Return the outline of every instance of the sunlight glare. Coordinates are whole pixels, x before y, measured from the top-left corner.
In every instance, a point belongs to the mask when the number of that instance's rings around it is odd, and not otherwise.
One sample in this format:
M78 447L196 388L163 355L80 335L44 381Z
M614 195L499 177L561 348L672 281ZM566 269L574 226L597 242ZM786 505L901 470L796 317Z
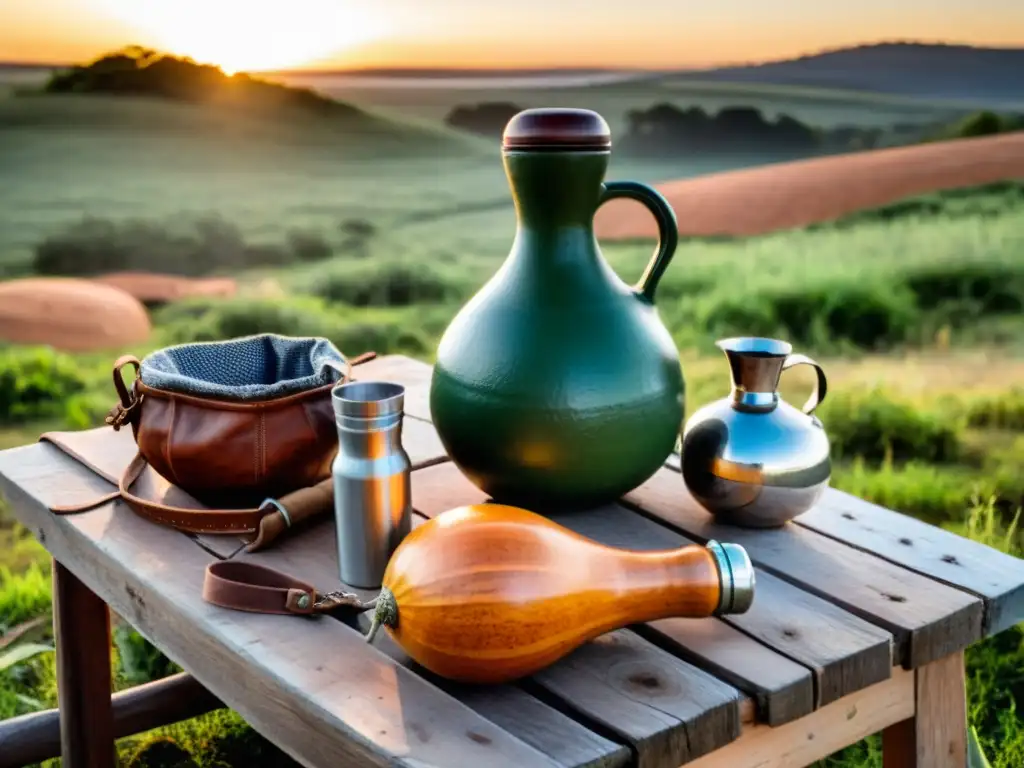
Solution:
M304 65L372 39L382 32L382 19L345 0L173 0L93 0L116 17L160 42L153 45L170 53L191 57L198 62L218 65L228 73L278 69Z

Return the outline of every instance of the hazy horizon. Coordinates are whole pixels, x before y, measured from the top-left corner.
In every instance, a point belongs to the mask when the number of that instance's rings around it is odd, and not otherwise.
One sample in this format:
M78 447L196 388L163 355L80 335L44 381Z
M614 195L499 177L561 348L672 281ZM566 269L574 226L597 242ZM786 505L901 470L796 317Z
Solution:
M836 51L887 45L912 45L957 48L975 48L981 50L1024 50L1024 43L1017 45L983 45L959 41L912 39L884 39L875 41L801 50L788 55L768 59L724 61L704 66L670 66L666 67L574 65L548 66L537 65L505 66L491 66L467 64L452 64L448 65L428 64L421 65L377 63L365 65L354 64L346 66L325 64L319 67L302 66L287 68L246 70L253 74L280 75L335 75L383 72L409 72L494 73L595 72L614 73L701 72L733 67L754 66L825 54ZM20 61L0 58L0 67L35 69L61 68L83 64L103 56L139 44L126 40L123 44L96 51L94 55L75 60L55 61ZM163 54L189 57L171 50L153 48ZM200 61L196 63L217 63Z
M575 1L520 0L515 9L473 0L307 0L291 6L276 0L8 0L0 6L0 61L13 64L57 66L89 60L132 43L218 65L229 71L317 72L368 69L578 69L633 70L698 69L772 61L846 47L899 41L1006 48L1024 46L1024 3L1013 0L906 0L897 7L885 0L863 0L855 7L810 7L801 0L722 0L712 8L686 0L631 0L628 6L609 0Z

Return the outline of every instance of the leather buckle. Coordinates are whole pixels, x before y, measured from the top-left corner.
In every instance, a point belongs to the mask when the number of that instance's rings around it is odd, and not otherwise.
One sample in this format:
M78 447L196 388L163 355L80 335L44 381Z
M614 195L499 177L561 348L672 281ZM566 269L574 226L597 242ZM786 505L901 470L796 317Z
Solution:
M137 408L141 403L146 395L140 394L137 398L133 399L130 405L126 409L122 404L118 403L110 410L104 420L105 423L113 427L114 431L118 431L130 418L131 412Z

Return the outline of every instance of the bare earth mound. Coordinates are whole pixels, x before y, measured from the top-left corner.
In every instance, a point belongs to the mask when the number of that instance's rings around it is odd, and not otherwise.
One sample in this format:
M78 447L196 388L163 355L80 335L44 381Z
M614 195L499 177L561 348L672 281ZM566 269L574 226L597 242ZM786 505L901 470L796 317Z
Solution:
M136 272L117 272L95 277L92 281L119 288L145 304L160 304L192 297L232 297L237 289L236 280L229 278L217 278L199 279L158 273Z
M72 352L83 352L106 349L145 341L151 332L151 323L145 307L135 298L119 289L85 280L66 278L30 278L0 282L0 341L22 344L41 344Z
M828 221L859 210L881 206L911 196L952 188L971 186L1024 177L1024 132L997 136L941 142L784 163L656 184L676 211L681 234L691 236L731 235L747 236ZM594 220L597 234L604 239L654 238L658 235L653 217L636 202L617 200L602 206Z

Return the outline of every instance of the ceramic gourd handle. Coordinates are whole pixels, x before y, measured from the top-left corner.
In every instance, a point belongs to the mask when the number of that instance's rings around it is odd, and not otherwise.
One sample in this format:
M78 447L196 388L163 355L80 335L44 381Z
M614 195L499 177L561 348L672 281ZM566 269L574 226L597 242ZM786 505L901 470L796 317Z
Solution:
M658 225L659 241L656 250L636 287L639 294L649 301L653 302L657 285L673 257L678 243L678 225L675 213L665 198L653 188L643 183L632 181L610 181L603 184L599 205L616 198L627 198L640 202L652 213Z
M814 360L802 354L792 354L787 357L781 370L785 371L797 365L805 364L814 367L816 374L816 384L814 390L803 407L803 412L809 415L813 413L825 398L827 391L827 379L821 366Z

